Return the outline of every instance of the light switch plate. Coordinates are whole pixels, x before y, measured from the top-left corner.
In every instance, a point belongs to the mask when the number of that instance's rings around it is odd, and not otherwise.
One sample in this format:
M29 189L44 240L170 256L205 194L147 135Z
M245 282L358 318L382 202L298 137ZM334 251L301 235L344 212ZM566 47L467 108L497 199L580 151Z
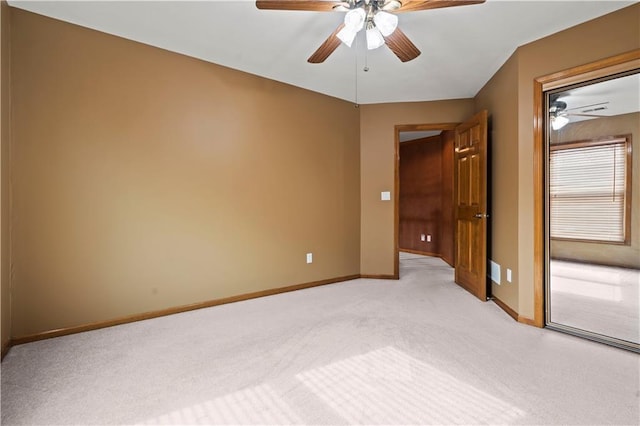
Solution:
M307 253L306 256L306 263L310 264L311 263L313 262L313 254L311 253Z
M385 191L381 192L381 200L383 201L387 201L391 200L390 193L389 191Z

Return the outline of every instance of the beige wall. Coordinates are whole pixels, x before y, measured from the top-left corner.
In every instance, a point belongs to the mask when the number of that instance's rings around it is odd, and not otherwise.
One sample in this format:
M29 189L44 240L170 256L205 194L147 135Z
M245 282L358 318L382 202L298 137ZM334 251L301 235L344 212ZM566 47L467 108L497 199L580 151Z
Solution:
M394 126L401 124L426 124L462 122L473 115L474 104L472 99L461 99L444 101L366 105L360 106L361 170L361 274L391 276L394 272L395 249L394 244L394 208L393 199L398 195L394 193L394 159L395 141ZM380 201L381 191L392 191L392 201Z
M518 154L518 56L516 52L497 72L475 97L475 107L477 111L485 109L489 111L489 141L491 186L490 191L490 206L491 247L489 248L490 258L501 266L501 285L492 282L491 294L517 312L519 304L518 295L518 166ZM506 268L512 269L512 283L506 281Z
M10 272L9 237L10 195L9 155L10 139L10 110L11 104L10 87L10 9L5 1L0 1L0 140L0 247L0 314L1 344L4 349L11 338Z
M510 267L513 271L513 283L492 284L493 293L523 317L534 318L534 283L533 184L533 83L535 78L639 48L640 44L640 5L634 5L518 48L514 54L479 92L475 98L477 110L488 109L491 115L492 182L492 258L505 268Z
M640 3L631 6L518 48L518 128L518 203L517 207L518 223L518 278L519 314L532 319L534 315L534 285L533 281L534 267L534 243L533 226L534 220L533 199L533 82L535 78L640 48ZM494 168L502 166L494 164Z
M492 285L494 294L525 318L534 318L533 257L533 81L537 77L632 50L640 47L640 5L637 4L521 47L514 54L472 100L407 103L361 106L361 273L367 274L393 275L394 252L393 243L393 203L380 201L380 191L393 190L394 125L445 122L460 122L482 109L488 109L491 115L492 183L492 258L502 265L503 272L509 267L513 272L513 283L504 283L500 286Z
M525 317L533 318L533 78L640 47L640 5L636 5L521 47L474 99L369 105L356 110L350 103L16 10L12 14L13 118L11 164L13 170L12 251L14 266L12 335L17 336L286 285L354 274L393 275L393 202L380 202L380 191L394 191L394 124L461 122L483 107L492 113L493 211L494 224L492 258L514 271L514 284L494 287L495 294ZM6 212L6 103L7 45L6 5L2 5L2 71L2 211ZM5 339L8 276L6 244L9 230L3 213L2 234L2 331ZM303 253L314 252L314 263L306 266Z
M19 10L13 10L12 44L13 88L13 260L14 266L13 337L273 288L360 273L360 226L359 111L350 103ZM305 264L306 252L314 252L314 264Z
M551 241L551 256L555 258L575 260L634 268L640 268L640 179L637 178L640 174L640 113L633 113L606 118L582 121L568 124L558 131L551 134L551 143L558 143L589 140L607 136L631 135L632 141L632 189L631 200L632 204L631 213L631 245L608 244L602 243L586 243L567 241Z

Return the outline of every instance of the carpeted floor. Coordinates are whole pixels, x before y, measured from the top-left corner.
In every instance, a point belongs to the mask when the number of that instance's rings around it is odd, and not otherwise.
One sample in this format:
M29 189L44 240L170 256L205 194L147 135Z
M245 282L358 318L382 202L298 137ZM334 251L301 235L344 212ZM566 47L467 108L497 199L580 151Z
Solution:
M2 424L466 424L637 424L640 420L639 355L559 333L518 324L493 304L480 302L453 283L453 270L439 259L414 256L402 256L400 282L363 279L211 308L14 347L2 363Z

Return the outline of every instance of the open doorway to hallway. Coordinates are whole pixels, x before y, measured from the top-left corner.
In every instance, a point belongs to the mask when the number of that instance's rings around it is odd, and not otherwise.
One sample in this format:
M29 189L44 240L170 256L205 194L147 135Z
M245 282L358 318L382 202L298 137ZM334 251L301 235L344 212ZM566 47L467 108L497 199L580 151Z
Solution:
M398 135L399 168L398 247L400 252L439 257L453 267L454 260L453 201L453 149L455 135L452 129L433 128L435 129L400 131Z
M484 302L489 294L486 274L488 214L487 190L488 164L488 111L482 109L463 123L422 125L396 125L395 151L396 155L394 190L397 195L394 208L395 223L394 237L396 250L395 276L399 276L399 250L403 249L443 258L455 268L455 282ZM434 156L424 155L421 149L416 150L421 157L432 160L425 166L417 162L416 173L405 172L406 168L400 163L407 163L407 154L403 155L400 138L404 132L426 131L441 130L440 134L427 137L425 145L427 151L436 152ZM405 236L409 228L409 242L418 235L421 243L434 243L433 236L437 235L440 243L438 248L432 247L427 252L403 247L408 242L400 241L401 228ZM430 217L421 217L426 221L417 225L427 228L429 219L437 221L433 234L412 231L410 221L415 218L414 214L431 213ZM414 207L406 208L407 201L416 201L424 198L431 199L426 203L419 203ZM425 178L425 173L429 173L429 178Z

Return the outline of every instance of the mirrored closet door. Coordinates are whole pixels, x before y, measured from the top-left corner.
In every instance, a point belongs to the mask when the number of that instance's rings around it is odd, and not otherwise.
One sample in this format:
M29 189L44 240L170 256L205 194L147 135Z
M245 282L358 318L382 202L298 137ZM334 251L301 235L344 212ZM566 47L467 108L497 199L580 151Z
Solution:
M547 250L546 291L546 322L548 327L633 350L640 351L640 157L640 69L630 71L545 92L547 116L546 149L546 246Z

